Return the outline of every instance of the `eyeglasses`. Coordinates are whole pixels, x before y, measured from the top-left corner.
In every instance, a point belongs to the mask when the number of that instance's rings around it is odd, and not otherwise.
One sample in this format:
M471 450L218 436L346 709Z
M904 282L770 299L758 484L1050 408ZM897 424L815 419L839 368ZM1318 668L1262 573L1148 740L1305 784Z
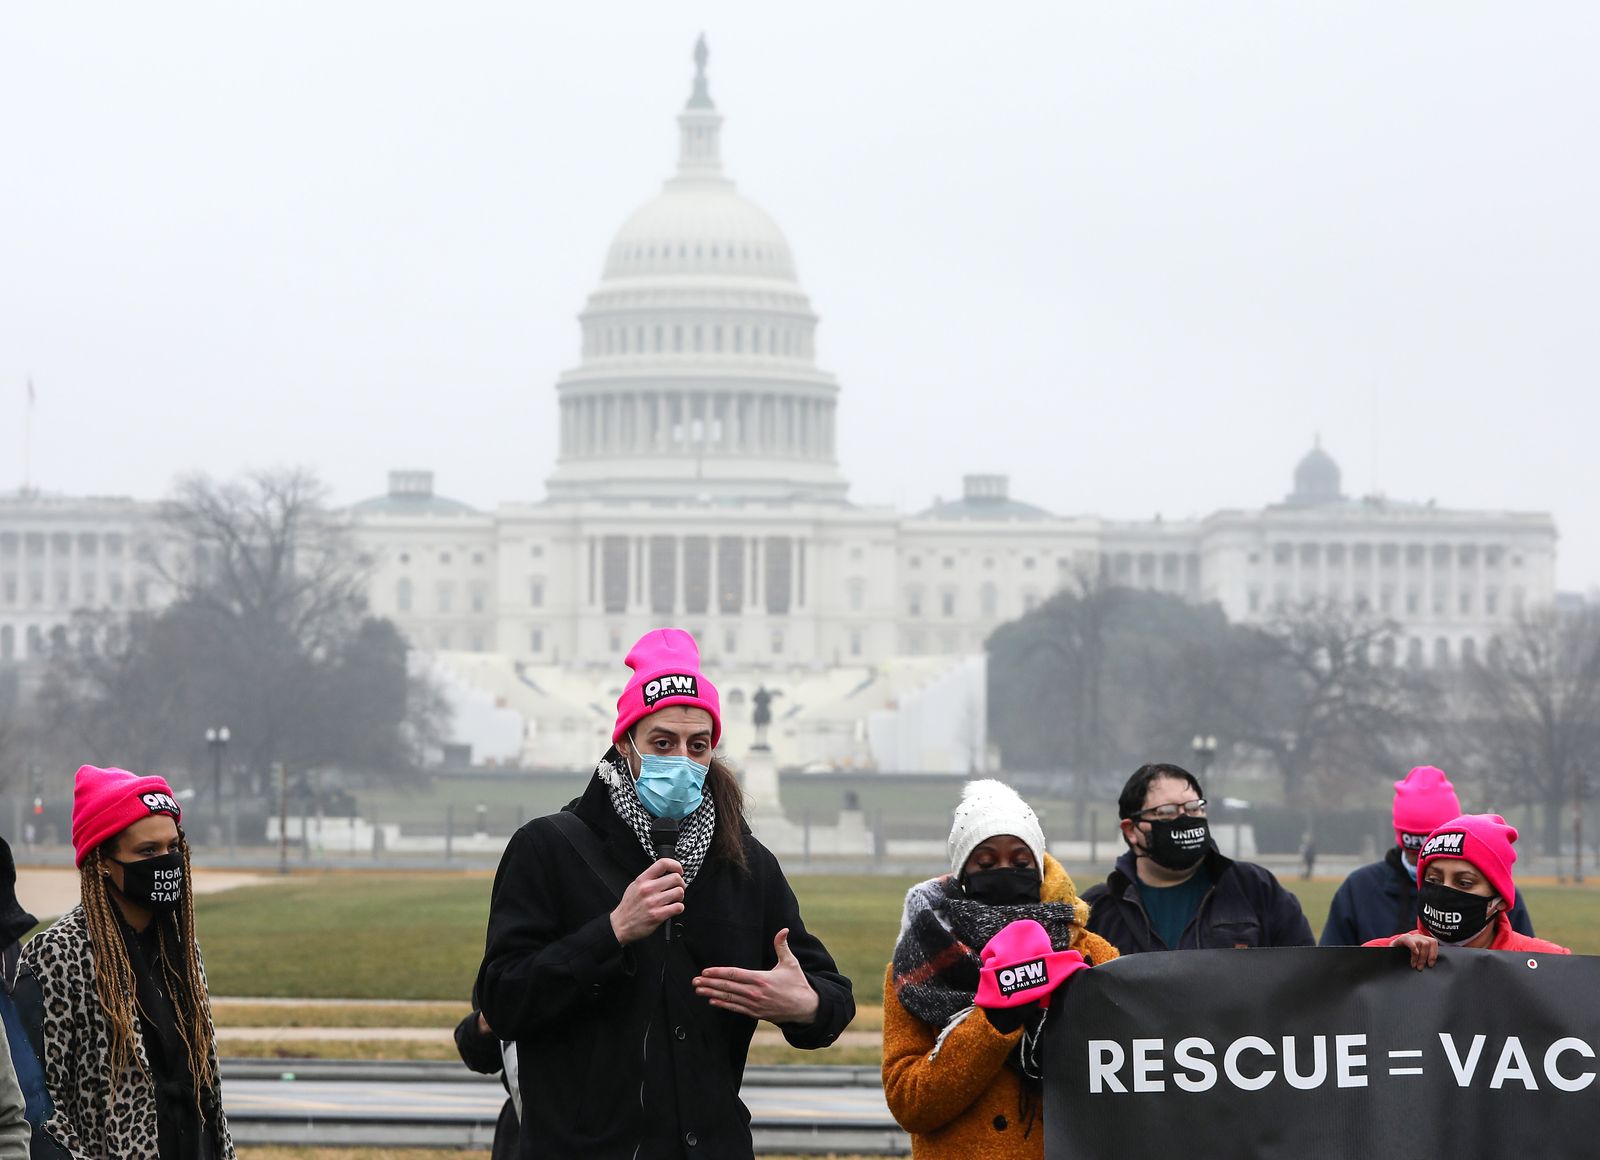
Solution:
M1191 817L1201 817L1206 815L1207 801L1203 798L1198 798L1179 804L1166 804L1138 811L1133 816L1136 820L1149 821L1171 821L1176 819L1182 814Z

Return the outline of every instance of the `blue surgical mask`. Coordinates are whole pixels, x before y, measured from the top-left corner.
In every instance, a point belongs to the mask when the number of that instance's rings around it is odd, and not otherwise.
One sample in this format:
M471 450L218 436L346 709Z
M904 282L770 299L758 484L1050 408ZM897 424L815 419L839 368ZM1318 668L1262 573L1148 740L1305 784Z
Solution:
M700 764L683 755L670 756L642 753L636 787L639 799L649 813L656 817L681 820L698 808L702 801L704 782L710 766Z

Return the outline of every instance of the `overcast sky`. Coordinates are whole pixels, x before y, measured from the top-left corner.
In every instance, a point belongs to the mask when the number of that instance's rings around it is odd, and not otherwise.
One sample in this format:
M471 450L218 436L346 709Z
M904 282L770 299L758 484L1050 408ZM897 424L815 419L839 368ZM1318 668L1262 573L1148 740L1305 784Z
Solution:
M1009 472L1014 495L1063 513L1172 518L1280 500L1315 433L1343 466L1346 490L1469 507L1551 510L1561 530L1559 582L1570 589L1600 585L1595 437L1600 428L1600 83L1600 5L1582 2L1074 3L587 3L475 2L33 3L5 6L0 73L0 487L20 484L27 379L35 381L34 483L55 491L158 497L179 472L294 463L316 468L344 502L382 491L388 467L433 467L439 491L481 505L540 497L555 455L555 378L578 360L577 313L597 281L611 234L672 172L695 35L706 31L728 173L784 226L821 324L818 362L841 380L840 454L855 500L915 510L958 491L963 471Z

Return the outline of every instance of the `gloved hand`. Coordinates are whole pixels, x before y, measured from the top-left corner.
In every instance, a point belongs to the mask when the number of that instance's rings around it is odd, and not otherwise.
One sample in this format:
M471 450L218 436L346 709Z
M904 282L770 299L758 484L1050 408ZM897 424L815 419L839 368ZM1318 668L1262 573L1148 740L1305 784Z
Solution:
M1009 1034L1021 1028L1033 1029L1043 1017L1044 1011L1038 1000L1018 1006L997 1008L991 1007L981 1008L991 1025L1001 1034Z

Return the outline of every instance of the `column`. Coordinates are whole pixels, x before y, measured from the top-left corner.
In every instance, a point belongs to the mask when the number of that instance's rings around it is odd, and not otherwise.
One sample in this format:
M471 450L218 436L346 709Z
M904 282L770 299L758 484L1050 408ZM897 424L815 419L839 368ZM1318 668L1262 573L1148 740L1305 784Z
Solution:
M681 619L685 612L686 605L685 596L685 566L684 536L674 536L675 570L675 580L673 598L674 615Z
M650 437L652 452L659 454L663 445L663 394L658 391L653 394L653 424Z

